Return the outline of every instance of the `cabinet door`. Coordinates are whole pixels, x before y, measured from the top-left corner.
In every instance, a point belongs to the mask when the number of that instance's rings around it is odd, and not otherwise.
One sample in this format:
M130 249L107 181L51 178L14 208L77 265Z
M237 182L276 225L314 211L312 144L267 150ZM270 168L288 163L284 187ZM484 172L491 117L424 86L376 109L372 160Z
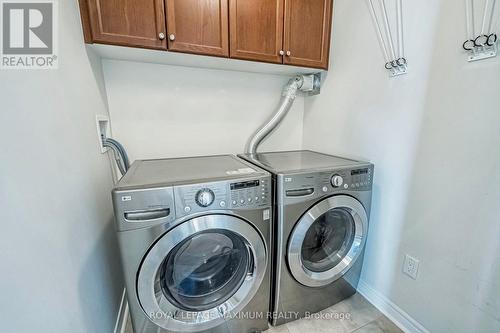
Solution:
M284 0L230 0L230 53L232 58L278 63L283 63L282 55L280 55L283 45L283 20Z
M284 63L294 65L327 69L329 60L330 35L332 15L332 0L285 0L285 22L284 47L286 54L284 58Z
M228 15L228 0L166 0L168 44L168 49L174 51L221 56L229 56Z
M90 22L92 33L92 39L94 42L146 48L161 49L166 49L165 28L165 16L163 0L87 0L88 5Z

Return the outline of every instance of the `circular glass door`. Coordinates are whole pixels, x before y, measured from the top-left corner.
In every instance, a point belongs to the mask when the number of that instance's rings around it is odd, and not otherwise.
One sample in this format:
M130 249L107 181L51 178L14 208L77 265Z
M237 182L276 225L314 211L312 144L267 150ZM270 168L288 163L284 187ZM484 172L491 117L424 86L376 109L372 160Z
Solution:
M295 279L304 285L312 287L318 287L326 285L338 279L350 269L362 251L366 238L368 222L367 214L360 202L350 196L340 195L323 200L308 210L298 222L293 231L289 241L288 256L289 267Z
M267 262L267 253L265 245L259 233L247 222L235 217L224 215L209 215L187 221L165 234L150 250L144 259L139 272L137 282L137 289L139 300L144 311L151 321L165 329L178 332L193 332L210 329L220 324L225 320L225 316L242 310L254 296L263 279Z
M238 290L247 275L253 271L253 262L251 253L241 236L226 230L214 230L212 231L202 232L185 240L175 247L164 261L160 270L160 280L163 292L168 299L182 309L190 311L203 311L222 304Z

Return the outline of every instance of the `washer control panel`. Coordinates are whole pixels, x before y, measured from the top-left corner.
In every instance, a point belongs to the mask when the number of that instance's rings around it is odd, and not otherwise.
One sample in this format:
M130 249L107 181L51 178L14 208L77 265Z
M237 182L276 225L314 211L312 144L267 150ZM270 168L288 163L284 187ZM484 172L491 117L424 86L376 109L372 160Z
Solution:
M198 184L178 186L174 187L174 197L177 217L187 215L192 213L201 212L211 209L212 210L218 209L220 207L225 207L225 205L228 200L228 196L226 188L226 182L215 182L213 183Z
M237 208L238 207L256 207L260 206L265 205L270 201L270 179L259 179L256 180L232 183L230 185L230 193L231 207Z
M252 209L260 208L271 205L271 177L264 177L262 178L240 181L229 182L229 181L187 185L179 186L174 186L174 197L177 217L210 210Z

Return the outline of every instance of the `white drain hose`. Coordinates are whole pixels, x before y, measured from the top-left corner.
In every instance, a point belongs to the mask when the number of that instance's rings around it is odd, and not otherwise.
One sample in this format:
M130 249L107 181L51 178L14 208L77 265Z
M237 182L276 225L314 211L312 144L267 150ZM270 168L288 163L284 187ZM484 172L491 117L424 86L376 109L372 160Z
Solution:
M297 95L298 89L303 89L309 86L310 77L306 77L299 75L289 81L285 87L283 92L283 96L280 104L277 110L271 118L259 129L255 133L247 143L246 153L253 155L257 153L257 149L261 143L270 133L276 129L276 128L287 114L291 108Z

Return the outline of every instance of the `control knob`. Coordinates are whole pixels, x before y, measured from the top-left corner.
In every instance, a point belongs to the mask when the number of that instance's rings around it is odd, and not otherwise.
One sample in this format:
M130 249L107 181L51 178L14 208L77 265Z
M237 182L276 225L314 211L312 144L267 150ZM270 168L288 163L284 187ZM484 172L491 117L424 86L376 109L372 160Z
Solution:
M331 179L331 183L333 187L337 188L342 186L344 182L343 177L339 175L334 175Z
M211 205L213 203L215 199L215 195L213 191L209 189L205 188L200 190L196 193L195 199L197 204L201 207L207 207Z

